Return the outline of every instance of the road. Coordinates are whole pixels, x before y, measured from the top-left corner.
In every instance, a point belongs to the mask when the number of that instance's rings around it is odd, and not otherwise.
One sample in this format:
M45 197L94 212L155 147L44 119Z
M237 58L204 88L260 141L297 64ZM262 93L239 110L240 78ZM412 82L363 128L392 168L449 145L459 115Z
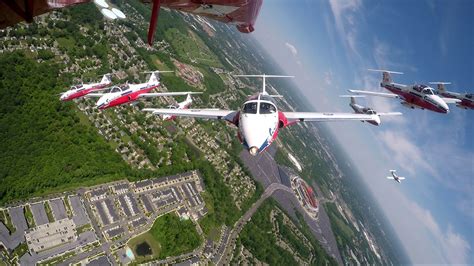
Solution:
M225 244L225 249L222 255L219 259L217 265L226 265L230 264L230 259L235 246L235 242L241 231L246 223L253 215L265 200L272 195L275 191L279 190L283 190L292 193L294 192L291 189L279 183L271 183L265 190L260 199L255 202L251 207L236 223L231 231L230 236Z
M297 219L295 212L296 211L303 215L306 223L310 228L312 233L319 241L328 254L335 258L337 262L341 265L343 264L331 226L330 220L321 204L320 205L319 216L317 220L310 217L303 209L301 205L296 198L291 188L290 191L284 190L275 191L272 196L292 218ZM255 157L251 156L247 151L242 151L240 157L251 172L254 178L264 186L264 188L268 188L274 184L289 184L289 177L286 172L285 167L279 169L279 167L273 158L277 148L271 145L267 152L265 152ZM318 187L313 184L319 195L322 195ZM324 197L318 197L319 201Z

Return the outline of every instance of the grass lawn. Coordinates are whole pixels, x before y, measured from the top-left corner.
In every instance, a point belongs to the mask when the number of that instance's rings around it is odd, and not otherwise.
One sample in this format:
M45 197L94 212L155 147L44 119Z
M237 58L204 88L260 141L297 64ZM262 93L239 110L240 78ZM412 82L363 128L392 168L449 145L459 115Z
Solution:
M27 223L29 228L32 228L36 226L33 217L29 204L24 207L24 212Z
M5 209L0 212L0 219L10 232L10 234L13 234L16 230L16 229L13 225L11 221L10 216L7 210Z
M55 221L53 216L51 208L48 201L45 201L44 204L45 209L49 222L51 223Z
M143 261L149 260L158 257L161 249L160 244L160 243L155 240L152 234L148 231L129 240L127 245L128 245L133 252L136 259L135 262L139 263ZM152 254L147 256L139 256L136 251L136 246L144 242L146 242L150 247L152 251Z
M75 45L75 43L74 39L70 38L66 38L63 37L59 38L58 37L57 41L60 47L62 46L63 47L67 48L68 50L72 49Z
M168 213L156 219L151 229L147 232L130 239L127 245L131 248L136 258L136 263L147 261L153 259L163 259L167 257L183 254L190 252L196 248L201 244L202 239L196 230L195 224L190 220L182 220L174 213ZM144 242L146 242L152 251L152 255L139 256L137 253L137 247Z
M182 33L182 32L175 28L171 28L165 32L165 37L170 43L181 59L187 58L195 60L200 63L204 63L207 65L217 67L222 67L222 66L217 57L204 43L197 35L191 32Z

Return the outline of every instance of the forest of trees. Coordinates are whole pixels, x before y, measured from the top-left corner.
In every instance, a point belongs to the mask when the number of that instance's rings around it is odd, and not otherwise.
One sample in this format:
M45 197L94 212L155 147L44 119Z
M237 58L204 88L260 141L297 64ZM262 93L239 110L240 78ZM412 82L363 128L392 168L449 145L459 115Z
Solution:
M190 252L195 249L201 244L202 240L196 230L194 223L190 220L182 220L174 213L169 213L158 218L153 225L150 231L155 240L157 240L160 244L159 258L163 259L170 256L174 256Z
M81 124L73 103L64 103L59 101L58 93L66 88L66 82L58 77L59 70L57 65L47 62L39 63L27 57L22 53L17 52L12 54L4 53L0 58L0 138L2 142L0 154L0 203L64 189L122 178L124 173L129 170L129 166L110 147L93 127Z

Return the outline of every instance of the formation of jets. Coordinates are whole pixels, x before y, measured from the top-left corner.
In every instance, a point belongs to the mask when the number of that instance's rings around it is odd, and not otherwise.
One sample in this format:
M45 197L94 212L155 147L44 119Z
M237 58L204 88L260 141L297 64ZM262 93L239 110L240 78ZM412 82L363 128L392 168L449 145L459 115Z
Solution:
M190 95L195 94L200 94L203 92L193 92L189 91L185 92L169 92L149 93L160 86L159 73L168 72L174 72L172 71L153 71L143 73L150 73L150 77L147 82L138 84L126 84L119 86L107 87L111 85L110 74L104 75L100 83L93 83L89 84L72 86L69 90L61 94L60 100L65 101L75 99L81 97L99 97L99 98L95 106L100 109L106 109L111 107L135 102L140 99L156 97L188 95L188 98L182 106L180 105L177 107L182 108L188 107L191 103ZM103 90L107 92L96 92Z
M160 86L158 71L152 72L148 81L140 84L127 84L110 87L112 83L109 74L104 75L100 82L73 86L67 91L61 94L60 100L67 101L82 97L99 97L96 105L100 110L128 103L133 103L140 99L151 97L188 95L186 100L166 109L147 108L143 110L161 116L165 120L173 119L178 116L225 120L238 127L238 137L242 143L252 155L257 155L266 149L276 138L280 129L298 122L317 122L324 121L357 120L379 126L381 122L380 117L387 116L402 115L398 112L382 113L356 103L355 98L365 95L400 99L403 106L414 109L416 108L429 110L440 113L449 113L449 104L454 104L461 109L474 109L474 95L469 93L460 93L447 91L445 87L449 82L429 82L433 85L437 85L437 90L423 84L403 85L392 81L391 74L404 74L400 72L384 70L370 70L382 73L382 81L380 85L391 93L356 90L349 90L353 95L343 97L351 97L350 106L355 112L353 113L283 112L278 110L274 99L275 95L269 95L266 91L266 78L273 77L289 77L270 75L241 75L241 77L263 77L263 84L262 91L250 97L242 106L241 110L195 109L188 109L192 102L191 95L199 92L168 92L153 93L149 92ZM254 25L262 4L263 0L213 0L205 1L183 0L140 0L146 4L151 4L152 14L150 19L147 42L152 44L160 9L162 7L206 17L218 21L235 25L240 32L249 33L254 31ZM24 21L31 23L34 17L51 11L83 3L94 2L106 19L114 20L127 18L123 12L104 0L10 0L0 2L0 29ZM390 170L392 177L386 177L399 182L405 178L396 176L395 170Z
M237 75L237 77L245 77L250 78L257 77L263 79L262 91L249 97L243 104L240 110L204 109L178 109L170 108L166 109L152 108L144 108L143 111L150 112L156 115L179 117L188 117L223 120L228 122L238 128L237 137L250 154L254 156L262 152L269 147L272 142L277 138L280 129L281 129L299 122L351 121L372 121L380 125L380 118L378 114L353 113L309 112L284 112L279 110L274 100L275 97L280 97L280 95L270 95L266 90L266 78L272 78L293 77L291 76L269 75Z
M202 92L162 92L154 93L150 92L160 86L159 73L173 71L161 71L143 72L151 74L147 82L138 84L127 84L106 88L111 85L110 74L105 74L99 83L77 85L61 95L60 99L64 101L82 97L99 97L95 107L104 109L123 104L132 103L140 99L155 97L188 95L185 101L172 105L167 108L144 108L143 111L162 116L162 120L170 120L180 116L198 118L224 120L238 128L237 137L250 154L255 156L267 149L277 137L280 129L301 122L349 121L353 120L369 123L376 126L381 125L381 116L398 116L403 114L399 112L378 112L371 108L356 104L356 98L368 96L381 96L401 99L403 105L408 107L426 109L438 112L446 113L450 110L445 102L454 103L463 108L470 108L472 102L462 101L473 95L448 92L443 88L446 83L438 82L431 83L438 85L439 93L426 85L405 85L392 82L390 74L401 73L383 70L372 70L383 72L382 86L395 94L355 90L349 90L354 93L364 95L344 95L340 97L350 97L351 101L349 105L355 113L309 112L284 112L279 110L274 99L282 95L270 95L266 90L266 78L288 78L294 76L268 75L238 75L234 77L253 78L262 78L262 90L248 98L239 110L205 109L188 109L192 103L191 95Z

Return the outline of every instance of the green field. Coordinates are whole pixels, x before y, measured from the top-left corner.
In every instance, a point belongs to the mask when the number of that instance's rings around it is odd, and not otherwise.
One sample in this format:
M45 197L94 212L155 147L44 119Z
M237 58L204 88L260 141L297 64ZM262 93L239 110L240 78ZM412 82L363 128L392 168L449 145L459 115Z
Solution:
M54 219L51 208L48 201L46 201L44 202L44 206L47 216L47 217L50 223L54 222Z
M137 259L136 263L153 259L162 259L170 256L174 256L190 252L195 249L201 244L202 240L196 230L194 223L190 220L180 220L178 216L174 213L169 213L157 218L151 229L147 232L129 240L128 245L132 250ZM151 248L153 254L142 257L138 256L136 249L142 242L146 242Z
M137 263L144 262L150 260L154 258L158 258L160 253L160 243L156 241L152 234L148 231L144 233L133 238L129 240L127 244L133 252L135 257L135 261L133 261ZM136 247L140 244L146 242L150 247L152 251L152 254L147 256L139 256L136 251Z
M27 223L29 228L31 228L35 227L35 222L32 214L30 205L26 205L24 208L24 212Z
M10 215L9 214L7 210L5 209L0 212L0 220L7 228L10 232L12 235L16 230L16 229L13 225L11 221Z
M177 54L179 58L184 59L188 62L192 60L198 63L216 67L222 67L222 66L217 57L204 43L197 35L190 31L184 33L176 28L172 28L167 30L165 34L165 38L171 43L171 45Z
M15 256L19 258L21 257L28 252L28 247L26 243L22 243L16 247L12 252L12 257L16 257Z

